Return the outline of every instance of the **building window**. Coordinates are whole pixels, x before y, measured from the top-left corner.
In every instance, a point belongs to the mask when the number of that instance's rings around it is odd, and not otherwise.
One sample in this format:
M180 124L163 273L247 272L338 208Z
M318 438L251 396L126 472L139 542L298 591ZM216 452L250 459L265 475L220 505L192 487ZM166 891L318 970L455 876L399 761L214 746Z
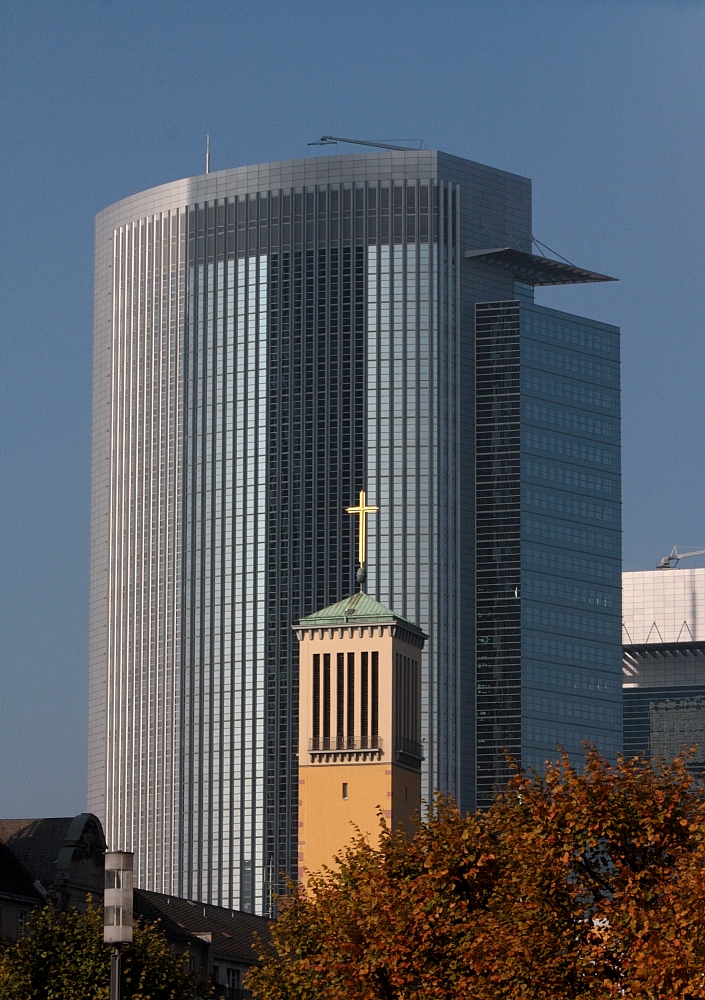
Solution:
M355 743L355 653L347 653L347 730L348 746L354 749Z
M369 696L368 683L368 652L362 652L361 659L361 747L366 748L368 744L369 718L369 704L368 700Z
M379 652L372 652L371 657L372 662L371 669L371 726L372 746L377 748L379 741Z
M318 750L320 734L320 654L314 654L313 659L313 723L312 732L314 743L314 747Z
M331 687L330 664L330 653L325 653L323 657L324 668L323 677L323 749L330 749L330 743Z
M336 692L336 735L337 741L336 745L338 749L344 748L344 653L337 653Z
M348 783L342 783L342 799L347 801L348 797Z

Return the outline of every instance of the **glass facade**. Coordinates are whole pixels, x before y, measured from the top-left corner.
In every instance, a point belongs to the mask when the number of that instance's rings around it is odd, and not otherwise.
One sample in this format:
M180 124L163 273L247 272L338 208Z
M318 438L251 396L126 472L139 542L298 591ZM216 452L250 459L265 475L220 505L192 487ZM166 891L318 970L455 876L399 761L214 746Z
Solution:
M477 803L488 805L494 789L507 779L506 750L524 767L540 769L561 747L578 760L585 740L593 740L604 754L613 758L620 748L620 678L617 661L621 619L620 567L621 559L619 332L613 327L535 306L525 295L520 299L476 305L477 462L476 467L477 525Z
M297 871L297 757L298 651L291 625L355 590L356 548L352 519L344 512L363 489L380 510L368 523L368 591L429 635L420 663L424 797L450 790L467 809L503 774L496 757L507 744L530 764L585 735L610 752L611 661L613 590L619 579L616 343L613 329L534 307L527 289L517 301L512 274L463 260L462 249L487 245L487 232L510 231L527 251L531 244L530 183L522 178L440 153L416 151L326 157L224 171L146 191L107 209L97 219L89 710L89 808L103 819L110 848L134 851L137 885L235 908L268 913L285 874ZM482 637L490 620L497 639L489 669ZM496 392L505 375L512 399Z
M705 770L705 643L685 643L678 647L625 648L625 673L624 702L624 753L627 757L642 756L670 761L684 749L697 748L688 765L692 774L700 778Z

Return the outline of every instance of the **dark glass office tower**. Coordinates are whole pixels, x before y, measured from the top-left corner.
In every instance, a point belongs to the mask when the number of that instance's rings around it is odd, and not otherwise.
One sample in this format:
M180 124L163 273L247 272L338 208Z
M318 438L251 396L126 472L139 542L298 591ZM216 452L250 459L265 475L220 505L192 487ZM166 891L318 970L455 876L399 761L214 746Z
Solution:
M512 301L476 305L476 518L477 584L476 683L477 743L476 776L478 805L487 805L509 773L503 747L525 766L540 769L559 744L577 760L584 751L580 741L593 740L602 752L613 758L621 748L615 716L619 705L618 679L614 667L615 646L621 633L619 580L621 561L619 345L617 328L536 306L523 295Z
M533 306L532 285L597 280L599 275L532 256L530 181L439 152L384 152L237 168L159 187L119 202L97 218L88 806L102 818L111 848L135 850L139 885L230 906L266 912L285 872L297 870L297 664L291 624L355 589L355 540L346 510L362 488L381 511L370 522L368 591L429 633L423 664L424 791L452 790L466 808L482 802L504 774L504 746L530 765L591 737L609 754L620 741L618 373L615 329Z

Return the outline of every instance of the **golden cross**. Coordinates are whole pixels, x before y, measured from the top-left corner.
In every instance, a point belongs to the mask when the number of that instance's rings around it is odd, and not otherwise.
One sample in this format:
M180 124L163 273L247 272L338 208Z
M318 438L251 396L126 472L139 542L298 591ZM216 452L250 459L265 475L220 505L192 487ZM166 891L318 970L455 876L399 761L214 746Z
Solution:
M367 505L365 491L361 490L359 494L359 502L357 506L351 506L346 509L347 513L359 516L359 537L358 542L359 566L364 566L366 555L366 516L379 510L378 506Z

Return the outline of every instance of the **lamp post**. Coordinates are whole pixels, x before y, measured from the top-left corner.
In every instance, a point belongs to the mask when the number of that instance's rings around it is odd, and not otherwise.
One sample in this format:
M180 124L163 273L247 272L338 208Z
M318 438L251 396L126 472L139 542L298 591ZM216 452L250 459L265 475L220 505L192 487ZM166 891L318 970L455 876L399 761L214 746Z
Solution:
M114 945L111 960L110 1000L120 1000L121 988L121 944L133 942L133 853L117 851L105 853L104 920L104 943Z

